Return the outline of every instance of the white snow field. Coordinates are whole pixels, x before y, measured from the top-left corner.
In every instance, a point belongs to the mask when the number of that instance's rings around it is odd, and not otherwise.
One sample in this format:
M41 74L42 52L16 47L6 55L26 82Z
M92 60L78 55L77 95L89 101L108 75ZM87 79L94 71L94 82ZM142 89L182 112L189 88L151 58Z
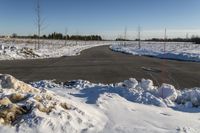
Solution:
M24 59L35 59L50 58L54 58L64 56L72 56L79 55L81 51L90 48L103 45L109 45L113 43L106 41L75 41L55 40L40 40L40 45L38 49L37 40L25 39L14 39L8 40L4 39L0 39L0 60L5 60Z
M141 46L140 50L139 47L138 42L126 42L126 44L115 44L110 46L110 50L111 49L114 51L121 52L134 55L143 56L148 56L160 58L169 59L180 60L187 61L191 61L200 62L200 44L195 44L187 42L146 42L141 42Z
M193 88L188 90L178 91L172 85L164 84L160 87L154 86L152 81L143 79L140 82L132 78L121 83L105 85L106 84L96 84L81 80L71 81L61 83L57 83L54 81L46 81L46 80L30 83L30 85L18 80L11 76L0 74L0 81L0 132L17 133L42 133L46 132L51 133L118 133L200 133L200 88Z

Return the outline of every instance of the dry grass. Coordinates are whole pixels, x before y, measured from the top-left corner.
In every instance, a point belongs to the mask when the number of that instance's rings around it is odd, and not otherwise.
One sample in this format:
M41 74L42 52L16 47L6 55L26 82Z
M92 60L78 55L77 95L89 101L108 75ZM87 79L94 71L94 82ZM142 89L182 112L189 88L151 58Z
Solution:
M24 115L31 112L33 109L37 109L41 112L48 114L52 112L56 107L57 106L61 106L63 109L68 110L71 108L66 104L68 103L63 103L59 102L59 98L58 100L53 93L51 93L47 90L41 90L34 88L31 86L25 83L20 81L9 75L1 75L0 73L0 88L2 89L2 93L7 92L9 93L5 95L2 95L0 101L0 124L12 124L18 121Z
M14 104L6 97L1 100L0 101L0 124L10 124L15 121L18 117L28 112L26 111L28 110L25 110L21 107L16 104Z

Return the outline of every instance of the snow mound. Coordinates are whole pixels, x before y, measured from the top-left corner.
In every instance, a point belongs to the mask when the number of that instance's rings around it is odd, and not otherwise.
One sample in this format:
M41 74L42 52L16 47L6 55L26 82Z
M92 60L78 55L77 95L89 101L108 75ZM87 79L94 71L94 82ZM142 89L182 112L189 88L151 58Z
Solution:
M200 105L200 88L195 88L193 89L192 89L181 91L176 100L176 101L178 104L182 104L186 106L186 107L190 107L194 106L195 107L199 107Z
M69 81L64 83L57 84L53 81L41 81L30 83L34 86L38 88L45 87L56 93L58 95L64 96L75 101L80 101L96 108L106 115L106 123L104 127L101 132L114 132L118 133L125 132L134 132L143 133L148 132L152 133L157 132L170 132L174 133L179 132L184 132L197 133L199 130L199 118L200 108L196 108L191 104L186 105L181 103L180 104L176 101L183 93L182 91L178 91L171 85L167 84L163 84L160 87L154 86L152 81L147 79L142 79L140 82L133 78L129 78L131 79L115 84L95 84L88 81L80 80ZM186 110L181 107L184 107L189 113L181 112ZM179 111L176 110L180 107ZM188 107L192 108L191 111Z
M194 88L182 90L176 90L174 86L172 85L163 83L160 87L155 86L153 85L153 81L147 79L142 79L141 82L139 82L135 79L131 78L128 80L126 80L123 82L116 84L116 87L124 87L124 90L128 90L123 92L127 93L122 95L127 97L126 98L132 101L145 104L150 104L163 107L170 106L168 107L179 105L184 105L187 109L187 107L191 108L192 107L200 107L200 88Z
M27 84L23 82L16 79L10 75L4 75L0 74L0 87L1 89L5 89L9 88L7 89L12 89L22 93L33 92L37 93L40 91Z
M25 47L24 47L18 51L17 52L20 56L20 54L27 58L39 58L40 56L40 55L36 53L33 49Z
M132 78L128 79L130 80L125 80L123 84L125 86L129 88L134 88L138 85L138 81L136 79Z
M63 83L58 84L53 81L40 81L31 83L31 85L37 88L45 88L56 92L61 90L56 89L58 88L62 89L59 95L64 95L63 92L65 92L76 97L87 98L86 102L89 103L96 103L97 100L101 94L108 93L112 93L117 94L132 102L147 104L163 107L180 105L185 105L187 102L188 106L190 101L191 102L190 106L195 107L200 107L200 89L198 88L194 88L181 91L182 90L176 90L174 86L172 85L163 83L160 87L156 86L154 86L153 81L152 81L148 79L142 79L140 82L133 78L129 79L119 83L106 85L104 84L98 84L90 83L89 81L79 80L70 81Z
M163 98L164 99L168 99L172 101L175 101L176 100L178 95L176 89L175 90L174 86L167 84L162 84L162 85L158 90L159 96Z
M46 89L37 89L21 81L20 81L9 75L0 74L0 124L3 128L0 127L0 132L6 131L10 131L23 133L30 132L60 132L58 133L67 132L71 133L76 132L97 132L101 130L104 126L106 121L106 117L98 111L91 107L85 104L71 100L65 97L58 96L53 92ZM12 126L11 130L9 125L13 125Z
M153 81L148 79L146 80L147 79L142 79L140 84L141 88L142 88L147 91L155 91L153 90L158 89L153 85Z
M90 83L89 81L79 80L70 81L63 83L58 84L53 81L40 81L31 83L31 85L37 88L45 88L52 91L56 92L60 95L62 95L67 96L64 94L69 94L69 95L81 98L85 98L85 102L89 104L95 104L100 96L101 95L105 93L109 93L116 94L124 98L129 101L138 103L145 104L153 105L163 107L174 107L177 105L185 105L186 102L191 102L193 108L194 107L199 106L199 97L200 99L199 93L196 92L197 91L199 92L199 90L184 91L176 90L174 86L172 85L167 84L163 84L159 87L154 85L152 81L148 79L142 79L140 82L133 78L128 79L123 82L108 85L102 84L98 84Z
M168 106L168 102L166 100L167 97L163 97L160 95L160 91L162 90L166 90L165 91L169 88L164 88L164 86L162 86L159 88L156 86L154 86L153 81L148 79L142 79L141 82L139 82L135 79L134 79L130 78L132 79L126 80L123 82L116 84L116 86L121 87L125 87L122 89L127 90L128 90L129 93L127 98L132 100L132 101L145 104L149 104L158 106L162 107L166 107ZM171 94L164 94L169 96L168 97L170 97L175 94L169 93ZM165 84L165 86L171 86L166 84ZM170 102L172 99L169 98ZM127 83L129 83L128 85L127 87ZM173 86L170 87L174 88Z

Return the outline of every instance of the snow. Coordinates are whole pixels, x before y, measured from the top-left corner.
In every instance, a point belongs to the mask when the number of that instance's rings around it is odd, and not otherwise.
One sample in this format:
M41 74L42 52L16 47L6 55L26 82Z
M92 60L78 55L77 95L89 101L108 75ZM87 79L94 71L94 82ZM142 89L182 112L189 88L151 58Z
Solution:
M44 80L30 83L30 85L16 79L9 75L4 75L0 74L0 104L1 102L0 115L1 121L0 128L0 132L8 132L12 133L17 132L21 133L30 132L36 132L40 133L45 132L71 133L80 132L101 132L108 133L112 132L121 133L131 133L135 132L140 133L181 133L185 132L190 133L200 133L200 88L194 88L182 90L176 90L173 85L164 84L159 87L154 85L152 81L147 79L142 79L141 81L131 78L122 82L114 84L95 84L88 81L81 80L77 80L60 83L56 83L54 80L50 81ZM16 113L16 119L5 124L4 121L7 117L1 115L6 108L11 114L15 111L14 109L20 109L22 108L28 112ZM21 93L21 97L12 97L17 93ZM17 107L12 110L9 110L10 107ZM22 96L24 99L20 100Z
M65 42L65 40L41 40L40 48L35 49L36 44L35 40L27 39L15 39L11 41L1 40L0 41L0 60L5 60L24 59L34 59L53 58L65 56L75 56L80 54L80 52L86 49L87 49L98 46L107 45L111 44L111 42L105 41L69 41Z
M200 62L200 45L198 44L194 44L187 42L166 42L166 44L163 42L143 42L141 43L141 47L139 50L138 43L136 42L129 42L126 44L114 44L110 46L111 49L118 52L121 52L134 55L143 56L158 57L156 58L172 59L176 60L191 61ZM166 45L165 50L164 49L164 45Z
M65 40L41 40L41 44L39 49L35 49L36 44L36 40L26 39L22 39L6 40L0 39L0 60L4 60L25 59L34 59L53 58L65 56L72 56L79 55L81 51L94 47L98 46L107 45L111 45L110 48L115 51L134 55L143 56L141 55L160 58L180 60L189 61L194 61L199 62L200 60L200 45L187 42L167 42L166 44L166 48L164 51L164 42L143 42L142 41L141 46L140 50L138 47L138 43L134 41L128 42L124 44L120 44L114 41L69 41L65 42Z
M177 103L181 104L185 104L186 106L190 105L188 106L193 105L198 107L199 105L200 107L200 88L195 88L191 89L187 89L183 91L181 91L177 99Z
M62 97L51 91L44 89L37 89L30 86L22 82L17 80L13 77L9 75L0 75L1 82L0 87L2 91L1 96L1 108L0 113L2 124L1 122L0 132L16 132L25 133L30 132L34 133L36 132L40 133L47 132L59 132L57 133L66 132L72 133L81 132L100 132L105 125L105 122L102 121L108 121L104 114L97 110L92 106L82 103L79 101L75 101L65 97ZM3 105L3 99L10 99L11 95L17 93L23 94L28 97L22 100L12 102L8 104L4 103ZM14 111L16 110L10 110L8 109L13 106L16 106L23 109L29 112L20 113ZM16 115L13 120L10 120L6 117L12 114ZM12 128L10 128L9 124L12 124ZM7 115L5 110L7 110ZM6 119L8 121L6 124Z
M172 101L175 101L177 99L177 95L178 95L175 88L174 87L174 86L167 84L162 84L162 85L158 90L159 96L163 98L164 99L168 99Z
M163 108L152 106L148 106L141 104L133 103L124 99L121 97L117 95L113 94L103 94L99 100L100 103L101 101L100 107L107 115L110 121L106 126L106 128L102 131L108 133L112 132L127 133L135 133L133 132L140 133L185 133L183 132L192 133L198 133L199 131L199 122L198 118L199 113L197 114L192 114L180 112L175 111L169 108Z

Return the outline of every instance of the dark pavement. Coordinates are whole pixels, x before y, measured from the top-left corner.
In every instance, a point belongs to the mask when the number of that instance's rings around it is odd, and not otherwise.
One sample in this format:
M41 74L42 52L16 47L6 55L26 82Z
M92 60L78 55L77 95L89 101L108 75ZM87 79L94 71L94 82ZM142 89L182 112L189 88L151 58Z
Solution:
M169 83L174 85L178 88L189 88L199 86L200 88L200 63L192 62L187 62L171 60L163 60L155 58L129 55L111 51L108 46L99 46L101 47L96 47L83 51L82 51L81 55L72 57L64 57L52 59L26 60L0 61L0 73L6 74L10 74L21 80L26 82L35 81L46 79L55 79L58 81L65 81L77 79L82 79L97 83L114 83L122 81L131 77L133 77L139 80L142 78L146 78L154 80L155 84L157 85L163 82ZM152 69L154 70L147 70Z

